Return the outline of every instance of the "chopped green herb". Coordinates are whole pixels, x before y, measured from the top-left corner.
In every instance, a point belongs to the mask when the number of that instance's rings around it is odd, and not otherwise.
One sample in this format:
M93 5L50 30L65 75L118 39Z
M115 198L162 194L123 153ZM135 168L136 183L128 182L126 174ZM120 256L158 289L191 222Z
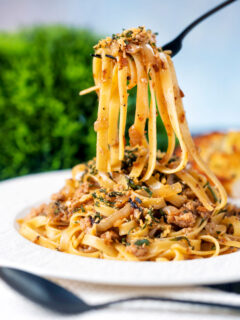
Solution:
M94 191L92 194L93 198L98 200L106 204L111 207L114 207L114 203L116 203L114 201L110 201L101 196L97 196L97 195ZM95 201L95 205L100 206L99 205L99 202L97 201ZM98 205L97 204L98 202Z
M129 229L128 234L128 236L131 232L135 227L131 227L133 228Z
M135 184L133 180L131 178L127 177L126 176L127 183L128 185L131 189L136 190L140 189L140 186Z
M56 208L54 211L55 216L56 215L60 212L59 208Z
M94 205L95 203L95 206L99 207L100 205L99 201L95 201Z
M135 148L130 150L125 150L125 153L133 153L138 151L138 147Z
M155 31L154 35L158 35L160 33L156 32Z
M115 34L112 34L112 39L115 40L119 39L119 36Z
M82 212L86 212L85 208L84 208L82 204L80 208Z
M95 217L94 215L94 219L95 223L99 223L103 218L99 212L96 212Z
M159 209L159 213L162 215L160 216L164 216L162 217L166 216L166 214L162 209Z
M133 32L133 31L129 30L125 35L128 39L129 38L132 36Z
M178 236L169 240L172 241L179 241L183 240L187 241L188 245L191 246L191 244L189 240L186 236Z
M90 164L89 167L90 170L89 171L90 174L95 175L98 173L98 170L96 169L95 164Z
M125 44L128 45L129 43L129 41L128 40L124 40Z
M109 193L108 196L111 197L123 196L124 194L121 192L113 191Z
M216 231L217 234L220 234L222 232L220 231Z
M101 201L108 205L108 206L113 207L114 207L115 202L114 201L110 201L105 199L101 200L99 201Z
M73 213L77 212L81 210L82 212L86 212L85 208L84 208L82 204L80 207L77 207L73 209Z
M160 219L155 217L154 218L154 213L152 208L148 210L148 214L149 214L153 222L160 222Z
M149 240L145 239L140 239L138 240L134 243L134 244L138 246L141 246L145 244L146 246L150 245L150 244Z
M129 187L134 190L145 190L151 197L152 193L151 190L146 186L142 185L138 185L134 183L134 181L130 178L126 176L126 178L128 186Z
M144 186L141 188L143 189L151 196L152 196L152 192L148 187Z
M206 187L207 187L211 193L215 202L219 201L218 200L218 199L214 191L209 182L208 182L203 186Z
M152 80L150 72L150 70L149 68L148 75L149 80Z
M218 210L220 211L215 214L218 214L222 213L227 212L227 209L220 209L222 210Z
M121 243L126 246L129 246L130 244L131 243L127 242L126 236L123 236L121 240Z
M126 236L123 236L121 239L121 243L124 244L126 243Z
M131 166L132 168L133 163L136 161L137 157L134 153L134 151L137 151L137 148L133 150L125 150L124 160L122 162L122 167L123 171L124 169L126 170L130 168Z
M147 225L147 223L145 223L141 228L141 229L145 229Z
M168 162L168 164L169 164L176 161L178 159L176 157L172 157Z

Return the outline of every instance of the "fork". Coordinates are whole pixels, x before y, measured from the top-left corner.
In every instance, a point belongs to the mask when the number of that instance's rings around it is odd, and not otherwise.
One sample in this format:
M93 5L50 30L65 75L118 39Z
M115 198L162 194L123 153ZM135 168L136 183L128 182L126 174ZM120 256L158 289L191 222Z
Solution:
M240 311L240 305L235 305L220 303L214 303L195 300L179 299L160 296L142 296L132 297L111 301L106 303L91 305L85 302L82 298L78 297L64 288L46 279L36 275L23 271L11 268L4 267L0 267L0 278L16 291L30 300L54 312L65 314L81 314L88 311L92 311L102 309L116 304L133 301L145 301L147 300L165 302L178 303L188 305L195 305L218 308L234 311ZM205 287L231 292L240 293L240 283L237 282L232 284L207 286Z
M195 27L204 20L218 11L232 3L238 1L236 0L227 0L205 13L195 20L189 25L173 40L162 46L163 51L164 50L169 50L171 51L171 55L172 57L176 55L181 49L183 40L188 33ZM99 58L101 58L101 55L97 54L91 54L91 56ZM115 56L109 55L105 55L109 58L116 60Z

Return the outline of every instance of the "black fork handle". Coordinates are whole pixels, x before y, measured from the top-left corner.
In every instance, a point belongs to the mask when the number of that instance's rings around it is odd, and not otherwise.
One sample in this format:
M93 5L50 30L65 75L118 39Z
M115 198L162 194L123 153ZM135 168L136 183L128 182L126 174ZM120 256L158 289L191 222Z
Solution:
M137 296L139 297L134 297L126 298L108 302L103 304L100 304L93 307L96 309L100 309L113 305L126 302L137 301L152 301L178 303L188 305L197 305L205 307L218 308L234 311L236 311L240 312L240 306L238 305L234 305L222 303L207 302L203 301L195 300L189 300L173 298L152 296Z
M172 52L172 56L175 56L180 50L182 46L182 41L189 32L196 26L204 20L221 9L234 2L238 0L228 0L215 7L198 18L185 28L175 39L168 43L162 46L162 49L165 50L171 50Z

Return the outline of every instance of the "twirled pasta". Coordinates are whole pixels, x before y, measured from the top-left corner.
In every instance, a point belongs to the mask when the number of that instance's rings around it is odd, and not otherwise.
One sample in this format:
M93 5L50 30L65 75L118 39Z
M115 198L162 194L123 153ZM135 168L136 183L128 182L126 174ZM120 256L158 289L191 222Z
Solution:
M218 180L201 159L192 140L187 124L182 102L183 94L178 85L174 68L169 52L164 52L156 46L155 34L143 27L137 27L103 40L95 47L95 56L93 60L93 76L96 86L82 91L82 95L96 90L99 97L98 117L94 125L97 135L96 159L74 167L72 171L72 179L67 180L65 187L57 194L53 195L51 203L32 210L27 217L19 221L21 234L30 240L46 247L83 256L110 259L141 261L149 260L154 261L182 260L209 257L231 252L240 247L240 222L237 208L227 204L226 192ZM137 85L136 109L134 122L129 130L130 147L125 145L125 136L128 100L128 90ZM166 152L157 151L157 110L160 115L168 136L168 146ZM182 152L178 158L174 153L176 136ZM192 169L188 163L189 155L200 171ZM147 125L148 136L145 135Z

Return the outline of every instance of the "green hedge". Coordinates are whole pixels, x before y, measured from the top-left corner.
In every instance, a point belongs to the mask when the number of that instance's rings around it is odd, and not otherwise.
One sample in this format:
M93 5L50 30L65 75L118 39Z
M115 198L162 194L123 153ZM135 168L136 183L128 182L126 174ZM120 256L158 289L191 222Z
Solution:
M92 125L96 116L97 104L97 97L94 93L81 97L77 94L80 90L93 85L90 53L93 52L92 46L99 40L97 36L85 30L81 30L65 27L56 26L52 27L41 27L12 34L8 33L0 33L0 166L0 180L24 174L71 167L94 156L95 152L95 135ZM130 98L131 104L129 113L133 115L135 101L134 94ZM165 145L165 138L159 140L161 145Z
M90 55L97 40L96 36L86 31L56 26L58 27L42 27L31 30L22 31L16 34L0 34L0 121L1 125L0 132L0 179L8 178L33 172L38 172L63 168L67 168L94 155L95 136L92 130L92 124L96 115L97 102L95 93L81 98L78 94L79 90L93 85L91 66L92 59Z

